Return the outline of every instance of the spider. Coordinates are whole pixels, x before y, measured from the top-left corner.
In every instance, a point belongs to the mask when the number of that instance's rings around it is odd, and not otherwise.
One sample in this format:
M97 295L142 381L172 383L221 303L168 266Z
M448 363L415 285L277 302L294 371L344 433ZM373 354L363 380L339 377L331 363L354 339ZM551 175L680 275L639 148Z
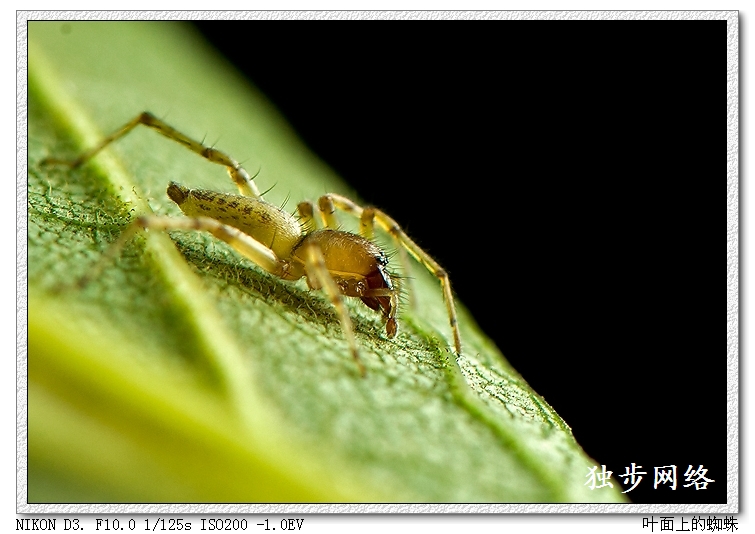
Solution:
M363 376L366 371L360 358L351 320L343 301L343 296L360 298L364 304L382 315L388 337L393 339L398 329L396 317L399 305L399 291L387 268L388 260L385 252L372 241L376 224L440 280L457 354L461 354L461 344L454 301L448 276L438 263L414 242L392 218L377 208L360 206L344 196L332 193L321 196L317 202L324 228L318 228L313 202L303 200L297 207L300 219L263 199L253 179L239 163L224 153L191 139L148 112L143 112L72 162L49 159L45 163L62 163L74 169L87 162L107 146L141 124L186 147L209 161L225 166L241 195L227 194L208 190L190 189L172 180L167 187L167 195L187 217L174 217L155 215L139 215L106 253L104 257L111 257L136 233L143 230L186 230L205 231L223 241L264 270L284 280L294 281L304 277L310 289L323 289L336 311L353 358ZM360 234L340 230L336 215L338 209L360 218Z

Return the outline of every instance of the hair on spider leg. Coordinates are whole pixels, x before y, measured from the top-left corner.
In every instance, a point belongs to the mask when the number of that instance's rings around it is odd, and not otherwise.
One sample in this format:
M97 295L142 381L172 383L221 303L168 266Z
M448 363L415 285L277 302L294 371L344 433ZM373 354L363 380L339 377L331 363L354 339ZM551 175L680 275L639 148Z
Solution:
M277 186L277 182L276 182L266 190L259 195L263 197ZM256 178L256 177L261 171L261 167L257 172L252 179Z
M222 135L221 135L216 139L217 140L210 145L209 144L209 148L213 150L216 150L216 146L220 141L222 139ZM204 144L204 140L206 139L206 133L205 136L203 138L202 144Z
M407 275L399 274L393 271L392 275L392 279L396 288L398 292L399 303L401 304L403 309L405 305L411 303L411 298L408 285L412 279L414 281L414 277Z
M279 207L280 210L283 210L289 201L291 196L288 192L282 203Z
M390 275L398 283L399 301L402 310L406 305L415 310L417 306L417 300L414 295L415 277L411 275L412 270L409 255L405 249L401 247L396 247L393 239L388 240L387 236L383 235L385 231L374 235L371 240L383 251L389 263L392 263ZM397 257L398 261L394 261Z

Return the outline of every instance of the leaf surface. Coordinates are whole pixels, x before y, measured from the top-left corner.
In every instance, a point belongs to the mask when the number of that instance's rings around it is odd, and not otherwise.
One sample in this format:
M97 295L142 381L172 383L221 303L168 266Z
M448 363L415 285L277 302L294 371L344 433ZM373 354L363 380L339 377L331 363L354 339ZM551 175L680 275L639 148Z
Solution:
M320 292L308 290L304 282L288 283L267 274L210 236L184 232L149 232L134 239L83 290L70 288L102 255L137 213L181 214L164 193L168 182L235 193L224 169L141 126L78 169L40 165L46 157L73 159L141 112L148 109L185 134L213 145L245 163L263 191L276 183L265 199L275 204L312 200L329 190L360 200L327 166L310 153L267 100L204 45L191 29L176 23L29 22L28 345L28 502L623 502L620 492L606 488L592 491L584 485L591 462L576 443L566 423L519 377L459 304L464 355L456 359L439 282L415 263L412 268L414 306L404 306L397 338L387 339L380 318L357 301L348 303L368 376L360 377L331 305Z

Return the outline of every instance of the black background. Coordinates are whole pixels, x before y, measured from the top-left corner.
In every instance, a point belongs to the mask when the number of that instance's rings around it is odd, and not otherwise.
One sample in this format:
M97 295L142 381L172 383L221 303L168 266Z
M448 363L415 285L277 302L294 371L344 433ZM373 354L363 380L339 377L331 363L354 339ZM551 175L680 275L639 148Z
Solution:
M713 182L724 183L725 131L726 21L596 21L359 22L257 21L196 24L199 30L277 105L306 142L370 203L386 210L449 271L457 295L515 368L563 417L588 455L614 472L614 483L633 461L648 473L629 497L637 503L726 503L726 362L723 345L713 346ZM653 488L654 466L678 465L678 489ZM713 482L703 491L683 487L686 468L703 464Z

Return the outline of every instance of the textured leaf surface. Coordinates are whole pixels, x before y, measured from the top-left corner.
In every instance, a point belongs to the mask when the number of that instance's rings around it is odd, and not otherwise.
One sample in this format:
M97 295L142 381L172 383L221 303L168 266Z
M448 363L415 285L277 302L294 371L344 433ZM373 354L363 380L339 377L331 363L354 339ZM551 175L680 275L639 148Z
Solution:
M348 302L368 376L360 378L331 307L321 293L275 279L209 236L178 232L168 235L152 232L134 239L85 289L61 289L86 272L137 213L181 214L165 195L166 183L174 179L188 186L235 192L224 170L151 131L139 128L77 170L39 166L44 157L73 158L145 109L153 112L186 134L213 144L240 160L252 173L261 168L258 184L272 203L316 198L327 190L359 198L304 146L267 101L220 60L187 27L171 23L29 23L29 111L28 258L29 307L28 502L567 502L622 501L620 493L607 489L591 491L584 485L591 464L560 417L518 376L460 306L464 356L455 358L439 283L417 265L413 265L415 307L404 307L397 339L387 340L380 318L357 302Z

